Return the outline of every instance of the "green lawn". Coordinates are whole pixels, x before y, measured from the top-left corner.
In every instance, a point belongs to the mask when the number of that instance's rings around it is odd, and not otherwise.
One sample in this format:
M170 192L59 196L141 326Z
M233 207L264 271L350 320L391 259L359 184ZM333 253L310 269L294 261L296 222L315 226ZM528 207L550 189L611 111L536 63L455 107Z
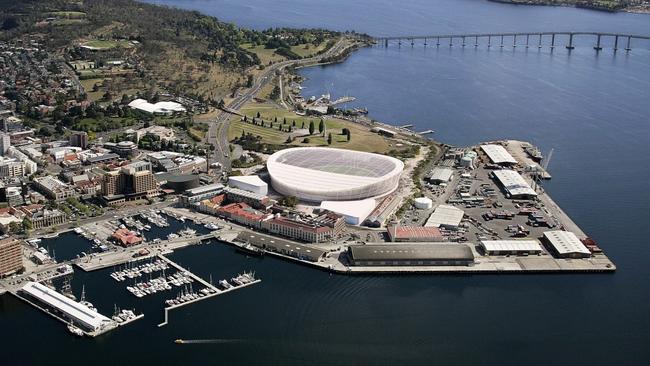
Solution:
M250 121L259 111L265 123L264 127L241 121L240 117L232 118L229 133L229 141L242 135L242 131L257 136L261 136L264 142L271 144L284 144L290 134L278 130L278 124L282 124L282 120L286 117L288 125L292 125L292 121L296 120L296 129L300 129L304 120L306 130L309 126L310 121L314 121L315 129L315 134L309 137L310 143L302 143L303 138L297 138L290 144L296 146L327 146L327 134L331 132L333 141L331 146L353 150L384 153L392 149L390 140L369 131L368 127L348 121L336 119L325 119L326 137L319 136L318 127L321 118L316 117L300 116L290 111L265 104L248 104L240 111L248 117ZM347 137L341 134L343 127L350 129L351 133L351 141L347 142ZM278 119L273 128L268 127L271 120L272 122L276 116Z
M286 58L282 56L275 54L275 49L266 49L264 45L253 46L252 44L248 43L240 45L240 47L248 51L256 54L260 59L262 65L268 65L270 61L276 62L285 60Z

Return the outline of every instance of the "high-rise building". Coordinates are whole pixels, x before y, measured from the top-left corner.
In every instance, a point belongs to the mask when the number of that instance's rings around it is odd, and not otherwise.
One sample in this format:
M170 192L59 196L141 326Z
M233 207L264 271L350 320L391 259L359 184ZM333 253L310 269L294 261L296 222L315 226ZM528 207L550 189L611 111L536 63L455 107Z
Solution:
M69 142L71 146L79 147L83 149L87 149L88 139L88 135L86 132L82 131L74 131L69 137Z
M116 198L115 196L123 195L125 201L146 197L154 196L159 192L157 181L151 171L145 169L139 170L135 167L131 167L105 173L102 183L102 194L105 200L110 203Z
M4 277L20 271L23 267L22 256L22 250L20 241L12 237L8 237L0 240L0 277Z
M0 177L21 177L25 175L25 165L23 162L17 161L14 159L8 159L2 158L0 161Z
M7 152L9 148L11 145L10 135L5 133L0 133L0 154L4 156Z

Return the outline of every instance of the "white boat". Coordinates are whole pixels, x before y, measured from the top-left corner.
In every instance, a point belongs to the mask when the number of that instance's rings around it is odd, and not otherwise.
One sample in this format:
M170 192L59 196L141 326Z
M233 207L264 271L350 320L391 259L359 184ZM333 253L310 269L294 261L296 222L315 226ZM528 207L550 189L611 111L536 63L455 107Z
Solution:
M84 332L79 328L75 326L72 323L67 326L67 327L70 332L75 335L80 337L84 336Z

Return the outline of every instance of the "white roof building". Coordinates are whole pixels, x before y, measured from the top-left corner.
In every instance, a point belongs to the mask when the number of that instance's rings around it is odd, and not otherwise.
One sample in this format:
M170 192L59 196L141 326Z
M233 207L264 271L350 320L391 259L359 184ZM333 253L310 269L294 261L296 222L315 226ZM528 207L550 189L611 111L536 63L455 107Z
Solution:
M136 99L128 104L129 107L153 114L165 114L182 113L186 112L185 107L178 103L169 101L159 102L153 104L143 99Z
M347 224L354 225L360 225L376 207L376 203L375 199L370 198L368 199L353 201L322 201L320 207L327 210L334 212L344 217Z
M517 164L517 160L509 153L507 151L503 146L494 144L490 144L486 145L481 145L481 149L483 150L493 163L498 164Z
M545 241L550 245L557 256L562 258L571 257L587 257L591 256L591 252L587 248L578 238L574 233L560 230L548 231L543 233Z
M460 209L453 206L445 205L439 205L430 216L425 224L425 227L438 227L457 228L460 224L464 215L464 211Z
M507 194L511 198L530 196L537 196L537 194L530 186L525 180L518 172L511 170L497 170L493 172L494 176L504 188Z
M97 312L90 309L86 306L72 300L54 290L36 282L29 282L22 287L21 291L33 297L47 305L55 308L78 325L80 325L88 330L93 331L99 330L105 325L111 323L110 319Z
M262 180L256 175L251 175L249 176L235 176L229 177L228 183L230 186L253 192L260 195L268 195L268 187L267 183Z
M538 240L484 240L480 242L481 247L489 254L521 254L526 253L530 254L543 252Z
M453 173L453 169L444 167L435 167L432 171L428 179L431 181L436 182L442 183L444 182L448 182L451 180Z

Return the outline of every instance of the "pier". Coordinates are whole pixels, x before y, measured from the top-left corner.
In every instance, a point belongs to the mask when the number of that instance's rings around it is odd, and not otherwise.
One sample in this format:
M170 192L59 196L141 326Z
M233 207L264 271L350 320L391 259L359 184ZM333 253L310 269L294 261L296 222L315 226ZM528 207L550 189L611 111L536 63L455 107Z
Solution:
M243 284L234 286L224 289L217 288L213 284L208 282L176 263L167 258L162 255L158 255L159 258L178 270L187 273L190 277L210 289L212 293L190 300L177 304L164 307L164 321L157 326L160 327L167 325L169 320L169 311L191 304L236 290L250 286L262 282L259 278Z
M556 38L561 37L568 42L563 46L569 50L575 50L574 37L588 37L593 39L596 52L603 50L602 41L605 37L613 40L613 49L616 53L619 48L619 40L623 40L625 44L624 50L628 52L632 50L632 40L650 40L650 35L645 35L601 32L522 32L488 33L452 34L432 35L413 35L376 37L372 38L377 44L388 47L391 42L396 42L398 46L402 46L403 41L414 47L419 40L426 47L430 40L434 40L437 47L447 43L451 47L458 45L465 48L468 39L472 39L474 47L479 47L482 40L488 48L495 46L502 48L508 46L515 48L521 46L527 48L536 46L538 48L548 47L552 49L559 46ZM496 38L498 42L492 42Z

